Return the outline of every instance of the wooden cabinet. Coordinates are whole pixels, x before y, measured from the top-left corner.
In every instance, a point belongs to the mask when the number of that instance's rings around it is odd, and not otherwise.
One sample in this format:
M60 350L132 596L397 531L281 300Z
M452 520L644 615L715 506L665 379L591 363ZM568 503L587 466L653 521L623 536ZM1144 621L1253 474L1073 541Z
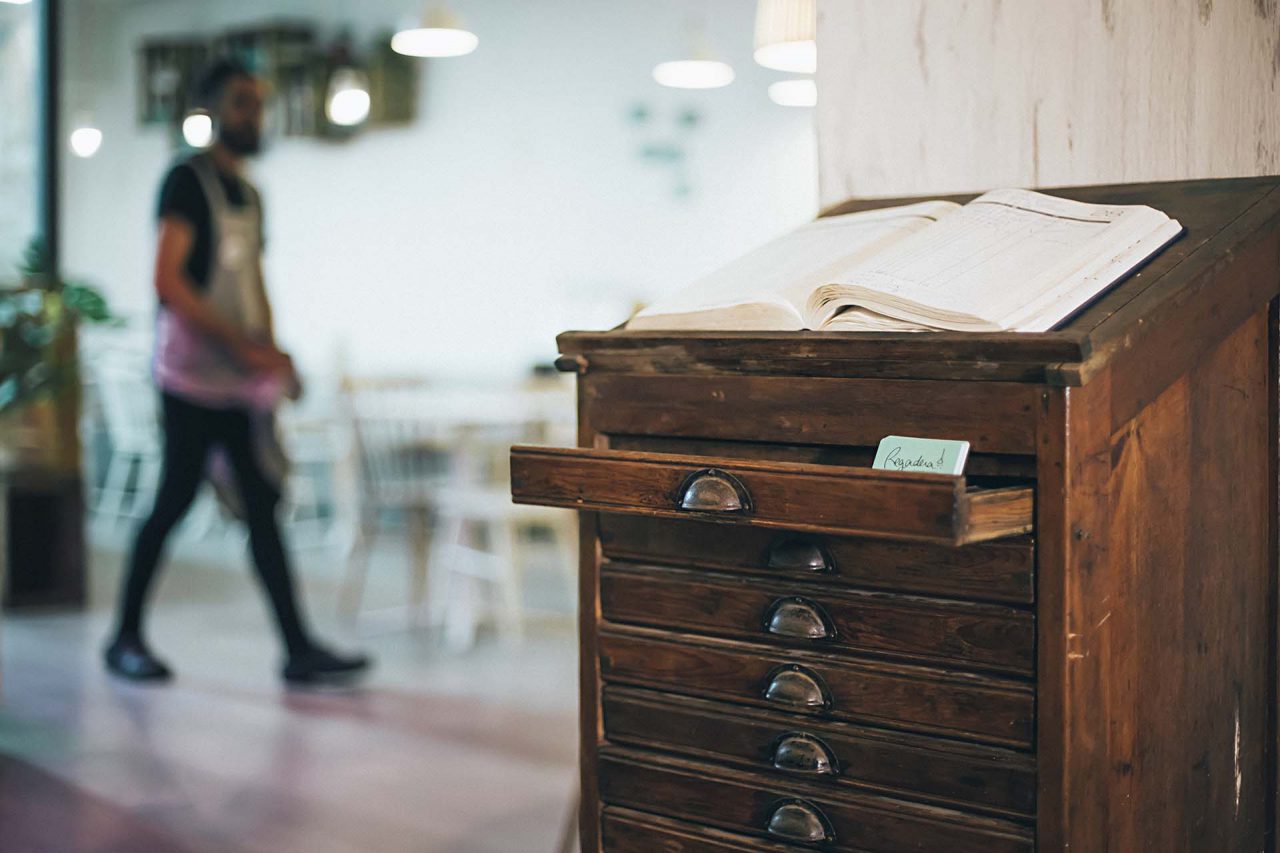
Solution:
M667 333L618 331L561 335L561 367L579 373L579 447L512 449L512 491L517 501L581 509L582 850L615 853L760 851L1202 851L1275 850L1277 723L1278 369L1280 266L1280 179L1266 178L1067 189L1058 194L1083 201L1151 204L1184 222L1184 237L1056 331L1039 334ZM966 477L890 473L869 468L877 441L889 433L970 440L972 451ZM843 204L832 213L897 202Z

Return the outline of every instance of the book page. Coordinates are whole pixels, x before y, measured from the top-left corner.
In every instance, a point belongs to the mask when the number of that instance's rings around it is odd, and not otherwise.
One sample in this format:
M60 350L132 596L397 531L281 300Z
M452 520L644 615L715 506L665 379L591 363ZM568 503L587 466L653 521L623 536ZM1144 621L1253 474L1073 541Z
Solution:
M892 316L946 328L981 330L1001 330L1030 304L1042 304L1076 272L1101 256L1108 257L1169 221L1166 215L1145 206L1115 206L1086 204L1023 190L998 190L984 194L953 215L868 259L859 259L832 278L833 283L818 289L808 310L824 323L847 305L861 305Z
M841 269L877 253L960 209L951 202L927 202L821 218L762 246L682 290L659 299L635 315L626 327L634 329L684 328L741 329L789 328L779 325L788 309L794 316L793 328L806 328L805 306L811 291Z
M821 325L822 331L885 332L899 333L931 331L931 327L891 317L859 307L847 307Z
M1036 303L1028 304L1021 315L1006 322L1008 326L1023 331L1047 331L1076 312L1095 296L1162 249L1181 234L1183 226L1176 220L1169 219L1154 230L1136 239L1109 255L1100 256L1050 291Z

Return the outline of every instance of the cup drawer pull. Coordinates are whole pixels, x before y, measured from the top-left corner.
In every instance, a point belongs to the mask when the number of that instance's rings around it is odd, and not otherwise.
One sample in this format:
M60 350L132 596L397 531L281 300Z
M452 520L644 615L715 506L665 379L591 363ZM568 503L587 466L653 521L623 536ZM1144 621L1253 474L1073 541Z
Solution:
M793 732L782 735L777 741L774 749L773 766L780 770L808 775L833 776L838 775L838 768L835 757L829 748L819 738L803 733Z
M775 670L770 676L763 693L765 699L780 704L800 708L819 708L829 706L828 693L819 676L796 665L789 665Z
M749 512L751 507L750 498L744 486L738 479L727 473L713 468L708 468L693 473L685 479L679 490L677 505L682 510L706 512L741 513Z
M789 638L814 640L829 639L835 636L835 629L819 604L799 596L779 599L770 606L766 613L764 625L766 633Z
M801 800L792 800L781 803L774 808L767 823L766 830L770 835L791 841L811 843L829 842L834 839L828 820L816 806Z
M817 541L804 537L788 537L775 542L770 546L767 557L767 568L776 570L792 572L803 571L818 573L826 573L832 571L832 561L825 550Z

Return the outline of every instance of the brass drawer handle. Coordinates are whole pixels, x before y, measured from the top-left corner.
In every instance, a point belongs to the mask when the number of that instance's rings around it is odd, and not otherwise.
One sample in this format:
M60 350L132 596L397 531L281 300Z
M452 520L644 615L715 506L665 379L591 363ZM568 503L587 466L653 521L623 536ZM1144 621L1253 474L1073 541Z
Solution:
M779 599L772 604L766 612L763 626L766 632L774 635L791 638L813 640L831 639L835 634L834 628L820 605L805 598L797 596Z
M583 356L579 354L573 355L562 355L556 358L554 362L555 369L560 372L581 374L586 373L587 367L587 359Z
M774 808L767 823L766 830L769 834L786 840L810 843L831 842L834 838L829 822L817 807L807 802L798 799L783 802Z
M763 693L766 700L798 708L815 708L828 707L830 703L827 692L819 676L797 665L787 665L774 670L771 674Z
M734 512L749 512L751 507L750 498L743 484L736 478L726 472L711 468L695 472L687 477L681 485L677 499L677 507L685 510L729 513Z
M767 558L767 568L788 572L803 571L818 573L832 572L833 566L831 559L824 548L816 541L810 538L793 536L774 542L770 547Z
M809 775L836 776L839 772L835 757L829 747L818 738L808 734L797 732L790 732L779 737L774 748L773 766L780 770Z

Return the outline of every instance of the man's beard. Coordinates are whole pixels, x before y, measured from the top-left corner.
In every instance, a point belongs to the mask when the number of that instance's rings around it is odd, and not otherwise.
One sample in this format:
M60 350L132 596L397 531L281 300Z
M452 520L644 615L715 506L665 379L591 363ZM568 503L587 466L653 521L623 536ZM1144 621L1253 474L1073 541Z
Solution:
M255 129L220 128L219 141L234 154L241 156L253 155L261 151L261 134Z

